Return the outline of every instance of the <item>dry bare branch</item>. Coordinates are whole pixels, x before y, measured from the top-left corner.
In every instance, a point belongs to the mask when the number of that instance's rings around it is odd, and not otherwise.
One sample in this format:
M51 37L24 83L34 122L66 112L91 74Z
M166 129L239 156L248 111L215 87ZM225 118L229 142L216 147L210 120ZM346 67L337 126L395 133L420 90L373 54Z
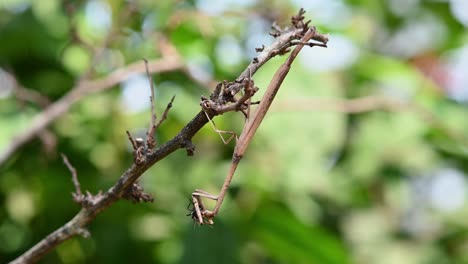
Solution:
M170 140L151 151L145 151L143 140L138 138L134 140L129 133L127 133L135 152L142 150L140 154L136 153L141 159L135 162L122 174L117 182L104 193L93 196L94 200L90 206L84 207L72 219L40 241L33 247L10 263L31 263L38 260L61 243L77 235L87 235L86 227L94 220L96 216L120 199L132 196L134 201L144 201L149 199L137 185L137 181L142 174L154 164L180 148L185 148L188 155L193 155L194 146L191 141L195 134L207 123L209 119L219 114L212 109L202 109L196 116L183 127L179 133ZM303 38L307 31L302 28L293 27L282 31L272 44L268 46L251 62L247 68L235 81L231 82L218 94L214 94L210 97L214 104L222 104L236 103L235 95L244 87L244 80L249 78L264 64L273 57L281 54L286 43ZM102 80L81 83L60 101L52 105L48 113L36 118L34 128L43 128L59 115L69 108L69 106L83 96L112 86L136 71L144 72L144 63L138 63L125 69L125 71L115 72ZM167 58L149 64L150 72L154 72L177 68L181 66L180 60L172 61ZM327 38L317 33L312 36L319 39L318 35ZM27 141L22 140L22 144Z

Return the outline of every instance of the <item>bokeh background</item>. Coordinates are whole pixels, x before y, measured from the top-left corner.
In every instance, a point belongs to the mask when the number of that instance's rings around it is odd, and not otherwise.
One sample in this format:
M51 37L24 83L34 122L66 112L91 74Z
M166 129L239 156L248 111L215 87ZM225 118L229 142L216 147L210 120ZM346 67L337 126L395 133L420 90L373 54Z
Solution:
M200 96L209 94L215 81L235 79L255 55L254 49L273 40L268 34L273 21L286 25L290 16L303 7L312 24L330 37L329 48L304 48L292 69L240 166L222 210L213 227L197 226L186 216L189 194L198 187L216 194L229 166L234 144L224 145L210 126L206 126L194 139L197 149L192 158L180 150L158 163L144 174L140 183L156 198L154 203L142 204L120 201L100 215L89 227L92 238L74 238L61 245L43 259L41 263L422 263L468 263L467 179L468 165L468 2L463 0L389 0L385 1L345 0L306 0L274 1L256 0L194 1L158 0L82 0L78 1L0 0L0 152L6 148L15 135L28 128L33 117L69 91L81 79L96 79L143 58L157 59L163 56L177 56L185 63L183 68L154 75L157 109L160 114L173 94L177 96L169 117L157 133L158 142L166 142L199 111ZM71 199L73 189L70 174L58 154L65 153L76 168L83 189L95 192L109 188L133 161L125 130L143 136L149 120L148 79L142 74L135 75L114 87L81 100L37 137L16 152L0 169L0 263L10 261L74 216L80 208ZM285 57L272 60L255 75L255 83L263 90ZM215 118L218 129L241 132L243 119L238 112Z

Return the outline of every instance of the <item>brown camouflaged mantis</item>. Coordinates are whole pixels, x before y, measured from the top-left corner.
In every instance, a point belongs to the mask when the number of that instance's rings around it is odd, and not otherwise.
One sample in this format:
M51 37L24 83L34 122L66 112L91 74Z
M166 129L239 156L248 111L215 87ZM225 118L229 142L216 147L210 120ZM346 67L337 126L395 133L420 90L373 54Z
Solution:
M276 95L282 83L289 71L294 60L300 51L305 45L310 46L320 46L325 47L328 40L325 36L321 43L312 43L308 41L314 38L317 33L315 27L311 27L300 41L287 59L275 73L267 89L256 110L251 118L247 115L247 119L243 129L237 141L232 158L232 162L224 182L218 195L213 195L202 190L196 190L192 195L193 210L191 215L194 220L200 224L207 224L211 225L214 223L213 219L218 213L235 172L238 165L259 126L264 118ZM213 210L207 210L202 201L202 197L215 200L216 204ZM233 134L233 132L220 131L216 129L216 132ZM249 79L247 83L253 86L253 82Z
M248 119L241 134L234 151L231 167L219 194L215 196L200 190L194 191L191 201L194 207L190 214L195 221L201 224L213 224L213 218L217 215L240 159L245 152L256 130L262 121L293 61L303 46L319 46L326 47L328 38L308 26L310 21L304 22L304 12L303 8L297 14L291 18L292 26L282 29L275 24L273 26L274 32L270 34L276 39L268 46L264 46L256 49L258 54L236 80L230 82L226 81L217 86L209 98L202 98L202 110L190 121L170 140L158 146L153 134L167 114L172 105L172 99L157 124L153 107L151 111L150 127L147 133L146 141L142 138L133 138L127 130L127 134L134 150L134 162L107 191L98 193L94 195L88 192L82 193L76 177L76 171L68 161L63 160L71 172L76 191L73 195L73 200L81 206L81 210L70 220L43 238L28 250L11 262L16 264L36 262L53 249L65 241L77 235L87 237L91 234L86 227L100 214L121 199L126 199L136 202L147 202L152 200L151 196L143 191L143 187L138 184L138 179L152 166L180 148L184 148L189 156L194 154L195 146L191 140L203 126L216 116L231 111L241 111ZM276 55L284 55L294 45L296 48L274 76L256 112L251 117L249 113L251 102L251 98L257 90L251 78L259 68ZM122 79L115 80L116 76L127 75L135 70L135 65L127 68L123 73L121 68L107 77L103 83L114 82L118 83ZM202 202L202 198L212 199L216 201L215 208L211 211L206 209ZM76 88L72 91L84 91L80 87L88 89L100 87L102 80ZM242 88L244 93L239 99L234 98ZM169 62L152 66L165 68ZM231 132L227 132L233 138L235 134ZM154 95L149 101L153 103ZM69 104L63 109L69 109ZM223 132L216 129L219 134ZM313 40L318 42L308 42Z

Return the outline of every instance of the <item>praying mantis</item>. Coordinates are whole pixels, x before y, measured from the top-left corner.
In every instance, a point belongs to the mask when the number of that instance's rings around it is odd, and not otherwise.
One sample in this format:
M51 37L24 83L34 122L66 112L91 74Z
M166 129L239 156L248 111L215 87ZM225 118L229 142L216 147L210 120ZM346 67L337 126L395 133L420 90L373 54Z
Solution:
M236 140L236 145L233 153L231 165L227 173L226 177L218 195L214 195L202 190L197 189L192 194L192 199L193 209L190 214L196 223L212 225L214 223L213 218L218 214L226 194L238 165L250 143L254 135L269 109L280 87L288 73L294 60L298 54L305 45L310 46L320 46L325 47L329 38L324 38L321 43L308 42L317 34L315 27L310 27L299 42L294 43L296 46L287 59L275 73L253 115L246 114L246 121L240 136ZM210 199L217 202L212 210L208 210L204 204L202 198ZM232 132L218 130L207 114L207 117L212 124L216 132L231 134L231 137L226 141L229 142L235 134ZM247 85L253 86L253 81L250 79L243 83ZM246 101L250 112L250 96ZM223 139L225 143L227 142Z

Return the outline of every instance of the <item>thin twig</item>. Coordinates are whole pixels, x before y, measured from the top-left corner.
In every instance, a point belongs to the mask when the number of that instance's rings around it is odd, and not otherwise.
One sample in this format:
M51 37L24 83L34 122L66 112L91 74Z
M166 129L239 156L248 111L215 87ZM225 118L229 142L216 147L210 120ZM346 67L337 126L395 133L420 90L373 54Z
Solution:
M67 167L70 171L72 175L72 181L74 185L75 189L75 194L78 196L82 196L82 194L80 184L78 180L77 173L76 169L72 166L65 154L61 153L61 154L63 161Z
M70 171L72 175L72 181L74 185L75 188L75 192L72 192L73 201L79 204L84 208L87 208L91 206L95 203L97 199L99 199L102 194L100 191L97 195L92 195L90 192L86 191L86 196L82 193L76 170L71 164L66 156L62 153L61 154L64 163Z
M126 133L130 142L131 142L133 148L135 151L138 147L137 144L128 130L127 129Z
M146 142L148 149L152 149L155 147L156 143L154 136L154 135L156 128L156 120L157 118L155 110L155 94L153 81L148 69L148 61L144 58L146 72L149 83L150 89L151 89L150 102L151 112L150 125L147 132L147 137Z
M175 98L175 94L171 99L162 115L158 122L155 126L155 130L157 130L163 122L163 121L167 119L168 112L169 112L172 107Z

